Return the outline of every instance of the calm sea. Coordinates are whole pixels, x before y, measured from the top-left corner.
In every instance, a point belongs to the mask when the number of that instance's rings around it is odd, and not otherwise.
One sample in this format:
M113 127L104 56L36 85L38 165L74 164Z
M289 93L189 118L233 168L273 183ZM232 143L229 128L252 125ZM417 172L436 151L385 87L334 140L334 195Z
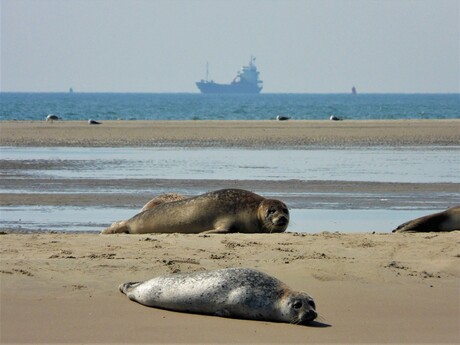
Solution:
M56 114L66 120L86 120L90 118L100 120L244 120L259 120L272 119L279 115L286 115L296 119L327 119L332 115L354 120L371 119L449 119L460 118L460 94L278 94L242 95L164 94L91 93L0 93L0 120L42 120L50 113Z

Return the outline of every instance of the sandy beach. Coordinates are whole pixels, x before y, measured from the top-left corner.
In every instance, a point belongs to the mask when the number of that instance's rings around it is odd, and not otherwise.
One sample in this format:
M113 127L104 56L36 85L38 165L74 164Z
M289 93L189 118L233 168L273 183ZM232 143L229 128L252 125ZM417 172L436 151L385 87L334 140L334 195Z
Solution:
M0 146L142 146L221 146L262 147L277 148L281 147L330 146L408 145L412 146L423 145L458 145L460 141L460 120L372 120L368 121L104 121L102 125L90 125L86 122L78 121L56 121L52 123L43 121L5 121L0 124Z
M364 235L327 233L312 235L286 234L265 235L117 235L75 234L9 234L1 236L1 343L292 343L459 343L459 234L370 234ZM116 289L119 284L126 281L144 280L160 274L221 268L226 267L249 267L259 269L280 279L295 289L305 291L314 296L320 317L312 326L303 326L178 313L145 307L130 301Z
M460 343L460 239L459 232L414 234L353 233L327 232L314 234L292 233L276 234L186 235L182 234L106 235L73 232L21 233L0 229L1 326L0 343L262 343ZM0 146L27 147L96 147L174 146L263 148L354 147L386 146L397 147L457 147L460 142L460 120L419 120L413 121L250 121L246 122L230 121L105 121L101 126L91 126L84 122L0 122ZM130 301L117 290L122 282L148 279L160 274L214 269L225 267L246 267L259 269L280 279L294 289L305 291L314 297L320 318L310 326L303 326L178 313L145 307ZM103 206L144 205L147 195L100 193L96 190L86 194L59 193L59 182L90 189L96 186L93 179L35 180L22 173L28 169L62 167L65 163L58 161L11 161L0 159L1 170L15 173L2 174L2 189L11 191L0 194L0 206L48 205ZM331 193L354 191L367 196L385 192L396 200L409 193L424 195L460 192L456 183L396 183L281 180L277 181L225 181L225 187L255 189L268 194L283 191L310 191L314 193ZM223 188L221 180L175 180L161 181L166 189ZM121 183L136 190L147 188L152 179L120 180L100 179L96 183L110 186ZM40 193L18 193L13 190L27 190L33 186Z

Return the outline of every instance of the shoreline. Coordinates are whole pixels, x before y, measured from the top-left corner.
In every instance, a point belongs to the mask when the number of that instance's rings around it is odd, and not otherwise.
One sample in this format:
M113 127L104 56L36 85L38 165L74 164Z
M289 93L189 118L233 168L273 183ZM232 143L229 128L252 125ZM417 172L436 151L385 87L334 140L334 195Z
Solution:
M51 146L76 147L152 147L156 146L221 147L281 148L330 147L348 146L353 147L384 146L455 146L460 144L460 119L449 120L353 120L339 121L317 120L297 120L281 121L267 120L257 121L249 120L245 121L223 120L210 121L206 120L172 121L102 121L102 125L91 125L83 121L56 121L52 123L44 121L0 121L0 146L46 147Z

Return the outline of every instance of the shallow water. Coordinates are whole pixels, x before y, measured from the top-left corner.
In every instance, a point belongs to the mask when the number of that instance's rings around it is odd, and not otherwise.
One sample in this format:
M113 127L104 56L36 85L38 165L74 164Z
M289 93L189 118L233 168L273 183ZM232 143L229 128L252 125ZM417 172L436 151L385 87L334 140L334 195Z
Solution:
M433 182L460 182L460 147L365 148L292 150L205 148L90 148L19 148L1 147L1 160L25 160L40 167L20 171L25 177L62 178L127 179L150 178L245 180L319 180L428 183ZM42 161L52 161L53 165L50 169ZM11 175L16 171L5 170L2 174Z
M260 189L264 183L263 193L286 201L291 208L291 223L288 231L305 232L334 231L349 232L388 232L405 221L443 209L456 203L460 198L460 191L445 193L436 190L423 192L407 189L403 192L376 192L368 194L366 190L331 191L321 191L314 193L308 190L271 190L268 181L352 181L385 182L436 183L442 182L460 183L460 147L433 147L318 149L286 149L180 148L39 148L1 147L1 174L10 181L1 184L0 192L18 194L38 194L43 193L66 194L109 193L145 195L145 200L149 200L153 195L172 191L187 195L194 195L209 191L208 184L182 185L184 189L169 190L174 183L164 186L160 183L122 184L117 179L130 180L153 179L205 181L213 179L216 186L225 185L226 180L244 180L257 182ZM18 230L99 231L115 221L129 218L137 212L139 208L123 207L67 206L9 206L0 208L0 228ZM98 184L97 180L107 182ZM83 179L94 182L87 183Z
M76 231L99 232L113 222L119 220L128 219L138 212L138 208L123 208L91 207L87 208L44 206L35 207L25 206L18 207L0 207L0 228L17 231ZM442 210L386 210L378 209L342 210L320 209L290 209L290 223L288 232L316 233L324 231L335 232L378 232L387 233L406 221L428 214L441 211Z

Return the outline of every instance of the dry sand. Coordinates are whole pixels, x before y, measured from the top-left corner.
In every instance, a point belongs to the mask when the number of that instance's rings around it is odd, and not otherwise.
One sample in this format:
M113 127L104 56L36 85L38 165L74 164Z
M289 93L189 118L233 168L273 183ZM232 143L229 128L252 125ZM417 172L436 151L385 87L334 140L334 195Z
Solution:
M42 343L327 343L456 343L460 342L459 323L460 236L458 232L441 234L333 234L327 233L312 235L295 234L247 235L173 235L9 234L1 235L1 343ZM311 326L304 326L178 313L146 307L130 301L116 289L121 282L144 280L160 274L220 268L225 267L250 267L259 269L277 277L295 289L305 291L314 296L320 316L319 321Z
M355 343L460 343L460 239L459 232L441 234L287 234L255 235L110 235L57 233L0 235L1 343ZM107 121L98 127L81 122L0 122L0 146L148 146L165 145L286 147L323 146L377 146L458 145L460 141L460 120L423 121L347 121L339 122L317 121L250 121L246 122L192 121L181 122ZM224 267L250 267L259 269L277 277L295 289L305 291L314 296L321 317L312 327L178 313L145 307L128 300L116 287L122 282L147 279L159 274L220 268ZM452 192L457 186L450 184L418 184L343 183L338 186L333 182L272 181L267 191L303 188L321 192L342 188L377 193L382 190L398 193L415 189ZM111 199L96 193L88 198L81 195L67 195L68 199L50 198L51 194L36 195L2 194L1 205L67 204L89 206L95 202L109 205ZM3 175L8 183L19 188L36 182ZM216 181L204 181L217 190ZM134 195L130 202L142 204ZM88 181L67 181L67 183L88 183ZM20 162L1 162L5 164L24 164Z
M375 145L460 145L460 120L444 120L340 121L285 121L285 122L273 121L104 121L102 125L90 125L86 122L70 121L56 121L52 123L41 121L8 121L0 122L0 146L147 146L164 145L185 146L261 146L268 147L317 145L324 146L358 145L362 146Z

